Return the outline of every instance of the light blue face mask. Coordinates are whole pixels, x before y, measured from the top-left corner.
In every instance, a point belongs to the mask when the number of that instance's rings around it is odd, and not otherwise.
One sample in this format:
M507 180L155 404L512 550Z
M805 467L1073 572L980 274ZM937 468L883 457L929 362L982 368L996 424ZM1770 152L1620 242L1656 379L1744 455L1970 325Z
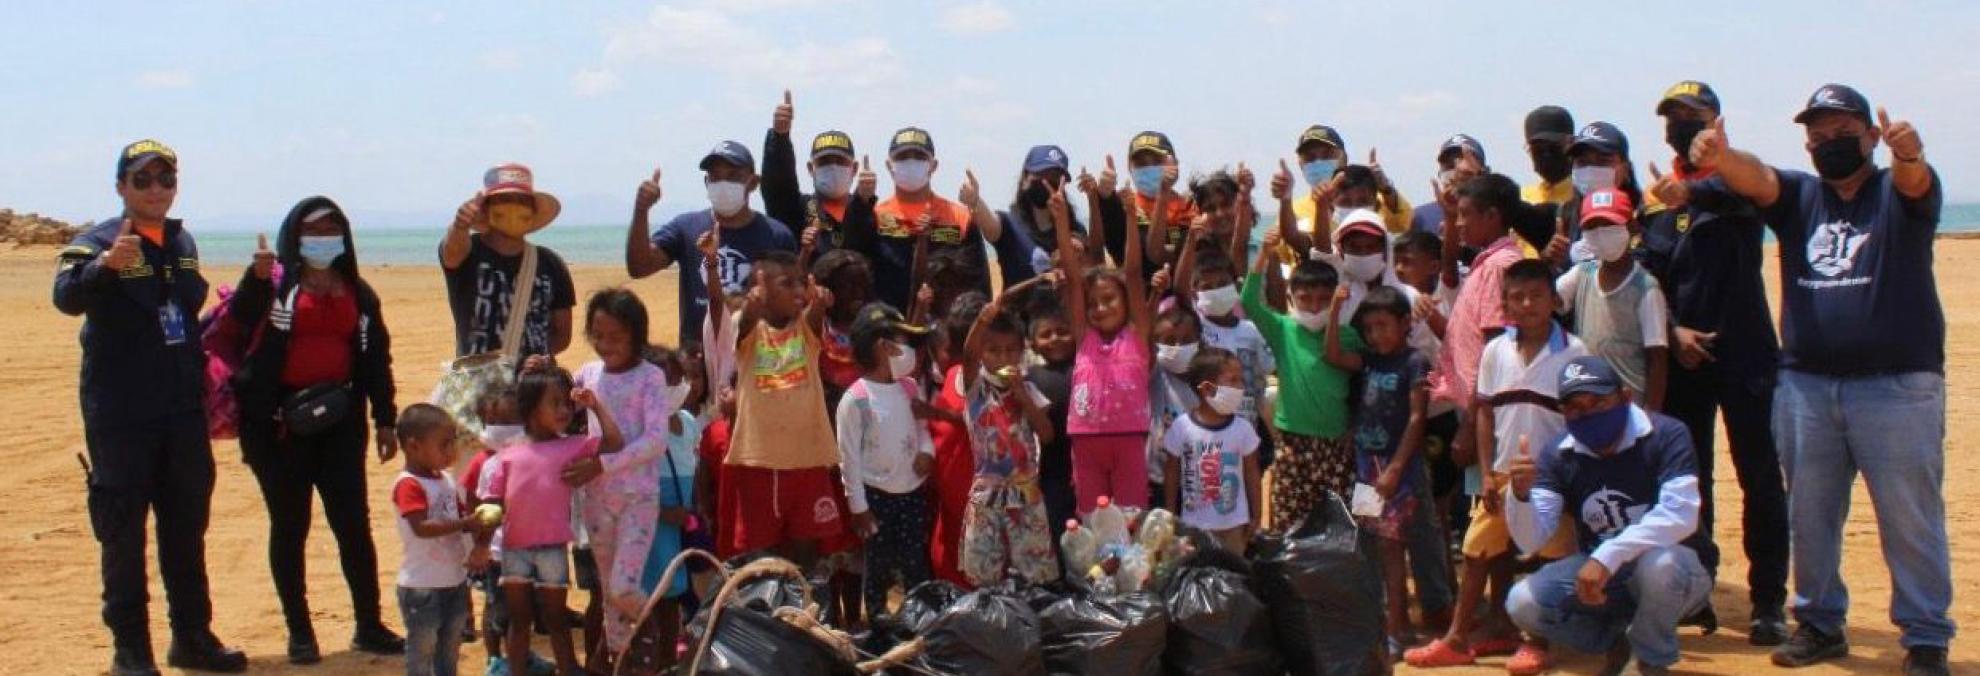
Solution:
M342 235L324 235L320 236L300 236L300 253L306 264L313 268L320 269L328 268L336 259L345 253L345 243Z
M1156 195L1160 188L1163 171L1162 165L1150 165L1132 169L1131 174L1136 191L1147 197L1152 197Z
M1331 159L1321 159L1301 164L1301 169L1305 180L1308 185L1317 187L1330 180L1339 168L1339 161Z
M1571 176L1572 182L1578 191L1584 195L1600 190L1615 188L1617 180L1617 171L1613 167L1594 165L1573 168Z

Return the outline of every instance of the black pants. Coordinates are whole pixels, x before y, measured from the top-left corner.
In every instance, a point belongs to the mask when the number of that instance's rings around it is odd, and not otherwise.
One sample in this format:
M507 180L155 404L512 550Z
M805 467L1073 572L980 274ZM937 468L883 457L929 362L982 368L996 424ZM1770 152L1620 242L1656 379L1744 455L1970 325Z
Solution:
M116 648L151 655L148 616L146 515L155 515L159 566L168 604L168 615L175 640L207 638L212 612L204 555L204 541L215 477L215 470L204 416L197 410L146 424L85 428L85 440L92 468L88 483L88 504L92 530L99 543L103 593L102 619L112 632Z
M1715 512L1713 495L1715 455L1714 431L1719 412L1723 412L1734 467L1743 496L1742 523L1743 547L1750 564L1748 573L1749 597L1756 613L1779 614L1785 601L1790 549L1785 485L1771 428L1773 388L1769 377L1742 379L1726 377L1710 365L1695 371L1682 368L1672 360L1664 412L1686 424L1692 436L1703 502L1699 530L1685 543L1697 552L1703 565L1716 576L1721 556L1712 532Z
M367 424L361 415L350 415L333 427L313 436L270 440L269 435L243 430L242 440L270 516L269 557L273 580L292 637L312 636L307 598L305 545L310 528L313 494L321 494L326 519L338 544L340 563L351 595L354 618L359 629L378 626L380 616L376 550L369 529L365 471Z
M926 488L899 494L890 493L866 486L867 507L876 520L877 532L865 541L865 574L862 583L865 610L869 619L887 614L888 593L897 580L905 592L932 578L929 548L933 522L933 507Z

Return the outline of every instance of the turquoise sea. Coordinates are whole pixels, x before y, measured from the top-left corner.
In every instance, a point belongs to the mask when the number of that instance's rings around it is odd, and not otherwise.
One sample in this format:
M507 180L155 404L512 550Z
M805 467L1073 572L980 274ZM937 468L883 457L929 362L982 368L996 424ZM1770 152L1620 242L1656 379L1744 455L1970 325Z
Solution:
M621 264L623 259L626 224L594 224L590 225L556 224L531 237L532 241L555 250L570 263L595 264ZM437 265L437 249L442 230L435 228L386 228L368 229L359 227L357 244L360 261L365 264L418 265ZM248 262L257 237L251 232L229 231L196 233L203 259L211 264L223 264L227 261ZM1944 232L1980 231L1980 202L1945 205L1940 230ZM1262 237L1261 229L1253 231Z

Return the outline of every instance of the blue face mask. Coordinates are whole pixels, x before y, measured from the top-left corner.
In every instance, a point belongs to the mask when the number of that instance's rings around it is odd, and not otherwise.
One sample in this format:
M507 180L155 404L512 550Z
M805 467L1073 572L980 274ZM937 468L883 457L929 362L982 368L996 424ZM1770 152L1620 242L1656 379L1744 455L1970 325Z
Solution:
M1331 159L1321 159L1302 164L1301 169L1306 183L1310 186L1319 186L1330 180L1339 168L1339 161Z
M1147 197L1152 197L1156 195L1160 188L1163 171L1162 165L1150 165L1132 169L1131 174L1136 191Z
M1619 439L1625 430L1630 416L1631 406L1623 402L1608 410L1589 414L1573 420L1566 421L1567 432L1581 445L1596 452L1607 452Z
M1617 180L1617 170L1612 167L1594 165L1573 168L1571 176L1574 186L1583 195L1589 194L1599 190L1615 188Z
M300 253L306 264L313 268L322 269L329 268L333 261L345 253L345 244L342 235L326 235L322 236L301 236L300 241Z

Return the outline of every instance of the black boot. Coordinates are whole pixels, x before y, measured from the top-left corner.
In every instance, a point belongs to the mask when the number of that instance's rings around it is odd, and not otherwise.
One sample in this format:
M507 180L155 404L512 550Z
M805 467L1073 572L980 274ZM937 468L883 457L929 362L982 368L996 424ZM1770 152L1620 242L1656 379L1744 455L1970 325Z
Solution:
M297 665L307 665L319 663L323 659L312 626L305 624L300 626L290 625L287 652L289 663Z
M381 655L403 655L405 651L405 640L378 621L360 625L354 633L351 644L352 650Z
M176 668L223 673L245 673L248 665L246 655L241 651L228 648L210 633L203 632L200 636L175 638L168 652L168 665Z
M156 667L152 650L147 639L141 643L135 642L125 645L124 641L119 641L113 656L113 661L109 671L110 676L159 676L160 673Z

